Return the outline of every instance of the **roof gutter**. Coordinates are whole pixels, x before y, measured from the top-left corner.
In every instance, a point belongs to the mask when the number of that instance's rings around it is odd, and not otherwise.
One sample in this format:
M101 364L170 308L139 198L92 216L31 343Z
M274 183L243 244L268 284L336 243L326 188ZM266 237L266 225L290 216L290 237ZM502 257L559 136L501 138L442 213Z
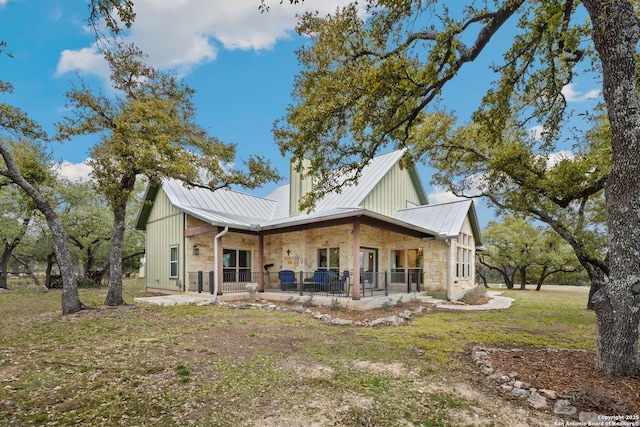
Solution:
M217 299L218 290L219 286L219 258L219 242L222 237L229 231L229 227L227 225L223 230L214 237L214 263L215 267L214 282L214 289L213 302Z

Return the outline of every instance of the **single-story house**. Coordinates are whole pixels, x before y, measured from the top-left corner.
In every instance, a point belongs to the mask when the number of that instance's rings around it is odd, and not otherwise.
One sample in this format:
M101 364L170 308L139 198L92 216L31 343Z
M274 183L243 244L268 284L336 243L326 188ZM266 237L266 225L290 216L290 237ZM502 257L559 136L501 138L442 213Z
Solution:
M417 171L403 164L403 151L399 150L375 157L363 171L359 184L322 198L311 213L300 212L298 202L313 183L292 168L290 183L281 186L265 197L227 189L215 191L185 187L180 182L169 180L158 186L148 186L145 197L146 201L137 218L136 228L145 232L146 260L144 276L148 290L166 292L209 291L218 295L244 289L245 283L258 283L258 291L335 291L356 300L382 289L392 292L425 292L430 295L455 301L475 285L475 251L483 244L473 201L465 200L430 205ZM340 283L338 288L312 287L326 277L322 272L331 272Z

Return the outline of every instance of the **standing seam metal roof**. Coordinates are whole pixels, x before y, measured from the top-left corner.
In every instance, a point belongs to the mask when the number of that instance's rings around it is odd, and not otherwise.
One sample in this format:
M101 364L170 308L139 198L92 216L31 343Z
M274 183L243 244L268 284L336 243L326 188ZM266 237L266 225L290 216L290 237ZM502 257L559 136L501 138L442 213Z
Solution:
M442 237L457 237L466 216L470 216L476 240L480 244L480 233L472 201L468 200L457 201L433 205L426 205L399 210L393 218L366 210L359 206L375 186L402 157L405 151L398 150L375 158L363 171L362 177L358 185L345 188L343 192L329 195L319 202L312 213L289 217L289 184L280 186L267 197L262 197L227 189L212 191L200 188L187 188L181 182L174 180L166 180L162 186L170 201L175 207L207 222L247 229L256 229L261 227L274 228L352 215L362 214L379 218L387 218L389 222L420 230L426 234Z

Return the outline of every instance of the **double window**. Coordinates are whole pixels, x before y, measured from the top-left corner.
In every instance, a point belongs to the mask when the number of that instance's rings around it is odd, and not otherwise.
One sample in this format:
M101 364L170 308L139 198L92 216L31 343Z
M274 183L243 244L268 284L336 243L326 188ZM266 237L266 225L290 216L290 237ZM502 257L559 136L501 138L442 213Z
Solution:
M339 248L322 248L317 250L317 266L319 270L329 270L340 271L340 252Z

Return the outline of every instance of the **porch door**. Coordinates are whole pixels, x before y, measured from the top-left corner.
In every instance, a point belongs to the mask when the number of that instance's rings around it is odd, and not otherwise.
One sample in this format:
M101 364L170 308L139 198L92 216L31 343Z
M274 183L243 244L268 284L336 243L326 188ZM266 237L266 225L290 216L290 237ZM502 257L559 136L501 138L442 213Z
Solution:
M361 272L373 272L377 270L377 250L373 249L365 248L360 248L360 266Z

